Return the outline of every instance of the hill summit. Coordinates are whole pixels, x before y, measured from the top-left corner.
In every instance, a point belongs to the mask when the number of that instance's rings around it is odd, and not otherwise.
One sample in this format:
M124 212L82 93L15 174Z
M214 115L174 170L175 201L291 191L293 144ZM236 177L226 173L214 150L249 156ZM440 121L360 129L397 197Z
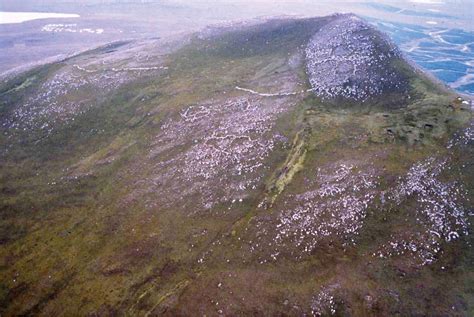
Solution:
M335 99L339 98L363 101L389 93L396 93L408 96L409 79L400 69L399 64L404 61L397 47L385 36L355 15L340 15L316 32L309 42L305 51L309 81L314 92L323 99Z

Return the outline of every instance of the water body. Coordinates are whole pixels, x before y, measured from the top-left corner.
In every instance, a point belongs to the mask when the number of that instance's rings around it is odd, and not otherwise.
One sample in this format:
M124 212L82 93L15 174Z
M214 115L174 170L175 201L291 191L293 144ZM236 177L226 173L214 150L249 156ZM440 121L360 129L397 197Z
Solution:
M415 10L402 8L390 5L374 2L370 2L368 3L363 3L368 7L394 14L398 14L402 15L418 17L438 18L453 19L459 19L453 15L445 14L440 12L436 9L428 9L425 11Z
M81 17L77 14L52 13L40 12L6 12L0 11L0 24L9 24L20 23L28 21L40 19L57 18L77 18Z
M409 57L426 70L430 72L439 79L460 92L474 95L474 32L471 32L459 29L452 29L439 27L434 24L427 26L382 21L368 18L370 22L389 35L404 52Z
M395 5L382 4L377 2L369 2L363 3L366 7L398 17L402 17L411 22L405 23L384 21L380 18L364 17L391 37L405 53L409 57L426 70L430 72L439 79L460 92L474 95L474 33L472 29L472 17L466 20L466 16L462 17L458 11L464 9L473 13L474 5L468 1L464 1L464 6L457 6L455 11L451 6L462 3L437 0L408 0L417 6ZM453 26L452 22L456 22L460 27Z

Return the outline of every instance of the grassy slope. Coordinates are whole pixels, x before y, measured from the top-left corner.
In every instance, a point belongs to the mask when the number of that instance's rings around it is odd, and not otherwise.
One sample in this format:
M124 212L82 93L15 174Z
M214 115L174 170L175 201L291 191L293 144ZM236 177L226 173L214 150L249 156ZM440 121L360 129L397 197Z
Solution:
M302 306L316 288L333 278L345 285L359 285L345 297L351 300L353 314L380 314L397 308L402 314L415 309L422 314L436 312L436 305L418 305L427 298L441 298L441 285L453 285L448 292L454 296L473 296L455 282L465 280L468 286L470 266L466 253L446 260L459 261L448 274L440 276L438 266L411 272L409 279L402 282L380 261L375 261L374 268L367 271L365 251L380 234L385 222L374 214L360 238L361 246L347 254L331 249L321 251L308 260L297 262L288 257L277 264L258 265L258 255L244 263L240 261L242 242L236 238L253 231L253 219L258 213L256 206L261 199L274 194L274 184L288 192L297 192L304 182L302 169L307 171L336 157L356 156L369 158L383 146L389 154L382 163L395 175L400 175L414 162L440 149L449 134L466 121L468 112L446 108L454 96L441 91L422 76L411 74L416 99L407 109L386 111L379 104L368 107L335 107L322 104L317 98L307 96L294 111L286 114L279 120L276 129L292 140L299 132L302 142L295 142L295 147L304 147L305 151L280 148L269 158L268 164L274 172L267 175L267 188L256 190L254 197L230 214L199 215L190 217L175 210L162 210L159 214L147 211L139 202L128 206L120 203L132 182L144 172L127 169L145 154L151 138L159 129L164 119L175 114L186 105L206 100L224 93L235 94L234 85L252 83L257 91L264 77L291 70L285 66L287 58L305 43L322 21L274 22L224 34L210 39L197 39L168 58L168 72L157 78L135 81L111 93L100 106L94 108L46 139L34 131L13 140L2 137L0 145L9 148L0 165L1 236L0 259L0 306L3 313L84 314L94 311L100 314L108 314L115 311L133 313L217 313L215 301L219 300L235 314L250 314L265 311L269 314L286 312L298 314L301 310L283 305L285 298ZM29 94L34 94L40 82L62 65L54 63L28 73L1 87L2 115ZM368 310L357 296L367 293L372 294L384 283L400 290L402 305L382 301L381 307ZM196 262L210 248L215 252L203 267ZM229 274L238 276L226 282L224 292L215 286ZM427 293L412 294L420 282L427 284ZM434 120L441 123L431 131L424 131L425 124ZM287 177L277 177L279 170L293 170ZM205 228L208 235L195 238ZM360 142L352 141L360 135L366 136ZM468 302L472 310L472 298L465 298L463 302ZM111 157L115 159L110 163L100 163ZM473 177L467 176L465 182L472 182ZM272 200L279 203L277 194ZM294 163L302 165L295 170ZM248 281L255 281L251 288Z

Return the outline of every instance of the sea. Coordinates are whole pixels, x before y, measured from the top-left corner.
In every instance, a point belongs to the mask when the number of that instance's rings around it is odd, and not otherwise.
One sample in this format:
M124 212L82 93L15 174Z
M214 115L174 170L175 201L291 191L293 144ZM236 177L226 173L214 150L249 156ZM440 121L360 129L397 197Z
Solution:
M411 0L416 5L410 6L400 6L390 5L379 2L368 2L363 5L382 13L389 17L402 17L417 23L410 23L392 22L396 19L376 19L373 15L363 17L384 32L388 34L392 39L411 60L457 91L467 94L474 95L474 31L474 0L465 1L464 7L465 16L460 15L459 6L454 9L455 1L431 0ZM448 27L454 24L462 27Z

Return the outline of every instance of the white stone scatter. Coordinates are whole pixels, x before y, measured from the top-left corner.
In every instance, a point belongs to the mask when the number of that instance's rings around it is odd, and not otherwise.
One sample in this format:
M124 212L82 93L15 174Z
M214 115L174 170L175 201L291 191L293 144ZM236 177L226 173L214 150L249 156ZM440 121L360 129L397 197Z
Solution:
M45 32L58 33L64 32L69 33L81 33L100 34L104 33L104 29L102 28L78 28L77 24L47 24L41 28L41 31Z
M126 83L141 76L145 72L165 70L164 66L142 67L114 67L106 68L102 65L90 67L74 64L65 66L57 71L41 85L36 93L17 106L11 115L5 116L1 123L11 133L18 131L43 130L46 136L50 134L60 125L71 123L80 115L86 112L91 108L97 106L97 102L106 94L116 89Z
M448 160L431 157L424 161L418 163L411 167L405 178L401 180L396 188L387 194L399 205L403 204L407 199L414 198L417 204L417 219L428 226L430 231L436 236L449 242L459 236L468 234L468 224L465 211L462 202L466 194L464 188L456 182L445 182L440 179L440 174L448 167Z
M177 117L170 118L162 125L160 133L156 135L149 152L148 158L155 163L155 172L144 182L149 185L138 184L140 188L145 187L151 196L148 207L153 208L157 200L153 196L154 191L169 191L169 195L160 196L172 204L180 200L185 201L195 194L193 211L198 212L200 208L209 209L219 203L240 204L258 185L262 178L265 169L264 162L279 141L280 135L272 131L277 116L292 104L285 100L274 102L263 102L257 98L234 98L223 101L213 101L203 104L191 105L183 109Z
M359 169L355 164L341 162L320 170L315 177L318 185L316 189L294 197L295 201L299 202L296 207L283 210L280 214L276 232L275 242L276 246L283 245L290 245L296 248L298 252L311 253L323 239L330 238L349 239L359 231L367 214L367 209L376 196L376 188L380 179L372 168ZM277 257L274 252L273 257Z
M336 315L336 307L335 294L334 294L338 287L338 285L331 285L323 287L312 299L310 304L311 310L311 314L315 316Z
M466 199L466 192L462 185L457 182L442 181L441 175L449 166L447 157L443 159L431 157L418 163L411 167L406 176L400 179L396 187L386 193L387 199L401 208L409 200L415 203L416 212L412 215L414 222L424 229L405 235L393 234L390 240L381 246L373 255L381 258L410 253L421 265L432 264L441 250L441 244L451 242L469 234L469 224L466 211L463 203Z
M413 259L416 265L429 265L436 261L445 244L453 242L469 234L468 211L465 207L468 200L466 190L459 182L446 180L443 172L451 170L450 161L449 157L431 157L415 164L395 183L384 190L380 188L382 173L370 164L342 161L318 168L317 172L307 186L312 189L298 195L289 195L278 210L276 221L270 221L262 216L257 222L258 233L249 243L249 253L261 252L263 247L268 250L269 260L276 261L282 256L291 256L299 259L314 252L320 245L328 243L348 247L357 243L357 237L364 226L368 211L390 213L394 210L402 210L407 207L407 225L402 231L394 230L388 239L382 240L376 245L372 256L379 258L386 258L394 256L405 256Z
M427 232L417 232L406 235L398 234L392 234L388 242L380 246L373 256L379 258L386 258L396 256L401 256L406 255L415 260L417 264L421 266L430 264L434 262L438 254L441 250L440 240L438 234L435 232L429 231Z
M465 146L473 142L474 140L474 121L471 121L471 124L467 127L456 133L452 139L448 142L447 147L449 149L450 149L457 146Z
M309 42L305 50L308 74L310 83L315 94L324 99L331 99L338 97L360 101L364 101L373 96L380 95L388 90L395 90L402 93L406 91L407 81L399 76L395 68L391 66L391 60L400 57L400 52L393 43L356 16L344 15L321 28Z

